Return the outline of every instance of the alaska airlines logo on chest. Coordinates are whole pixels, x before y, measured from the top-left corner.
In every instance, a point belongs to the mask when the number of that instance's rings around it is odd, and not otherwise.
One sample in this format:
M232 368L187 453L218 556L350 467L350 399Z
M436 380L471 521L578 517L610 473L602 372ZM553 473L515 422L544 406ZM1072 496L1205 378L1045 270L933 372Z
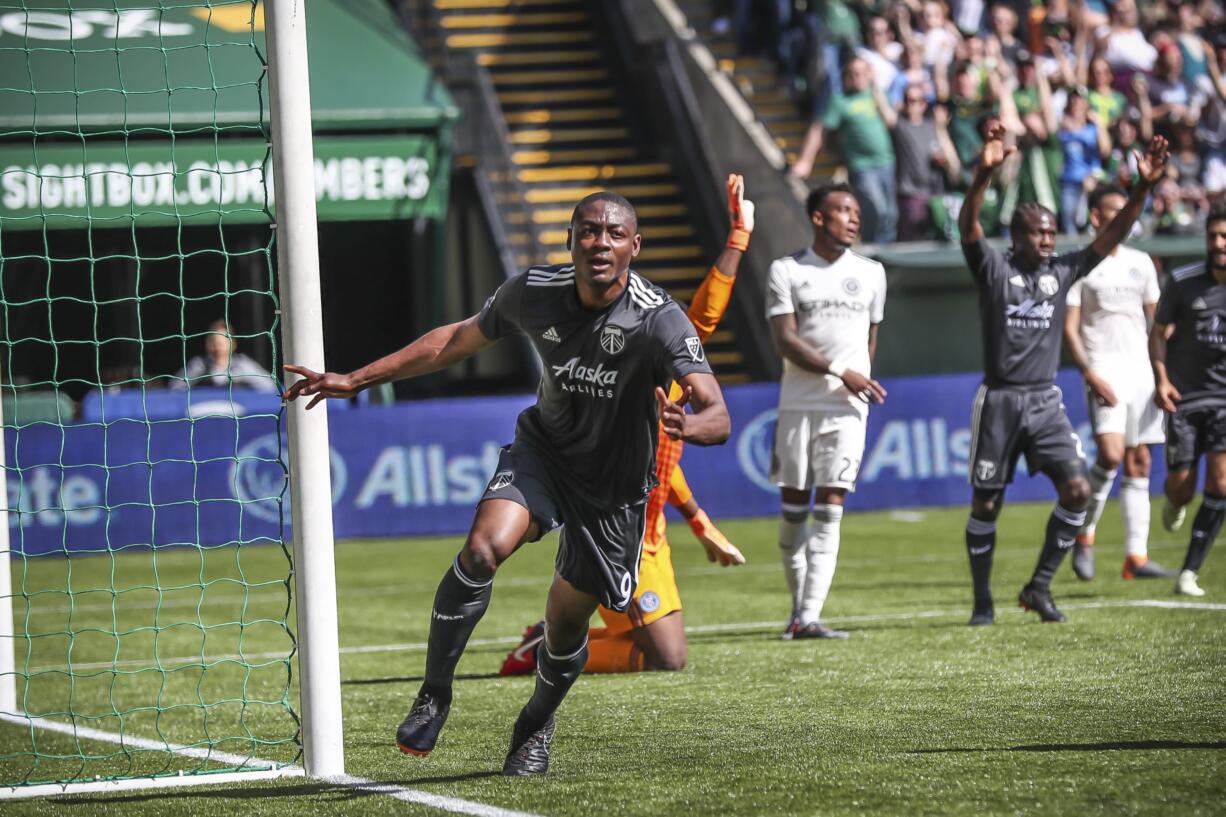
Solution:
M1018 304L1009 304L1006 308L1006 326L1029 329L1049 329L1055 310L1055 304L1048 301L1037 301L1033 299L1027 299Z
M601 398L612 398L619 373L617 369L606 368L602 362L593 367L582 363L580 357L576 356L559 365L551 365L551 369L560 389L566 392Z

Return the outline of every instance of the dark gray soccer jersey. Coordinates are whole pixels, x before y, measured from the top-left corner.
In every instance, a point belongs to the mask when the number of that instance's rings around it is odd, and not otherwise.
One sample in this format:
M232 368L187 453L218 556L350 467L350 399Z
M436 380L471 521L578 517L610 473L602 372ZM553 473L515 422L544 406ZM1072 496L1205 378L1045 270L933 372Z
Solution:
M712 372L695 330L684 311L662 290L630 270L628 286L613 303L600 312L585 311L577 296L573 265L533 268L506 281L487 302L479 317L479 329L492 340L517 332L525 333L544 361L537 403L519 415L516 436L543 452L562 474L559 482L583 491L592 504L610 509L643 501L655 484L654 460L658 437L658 404L653 390L687 374Z
M1178 404L1181 411L1197 407L1226 407L1226 285L1220 284L1206 268L1204 262L1176 269L1161 295L1156 313L1156 323L1175 327L1168 343L1166 361L1168 376L1183 397Z
M1051 383L1057 372L1067 294L1073 282L1089 273L1103 259L1089 246L1068 255L1055 255L1035 270L1025 271L1016 264L1011 254L1003 254L982 240L962 244L963 253L978 290L985 379L987 386L1039 386Z

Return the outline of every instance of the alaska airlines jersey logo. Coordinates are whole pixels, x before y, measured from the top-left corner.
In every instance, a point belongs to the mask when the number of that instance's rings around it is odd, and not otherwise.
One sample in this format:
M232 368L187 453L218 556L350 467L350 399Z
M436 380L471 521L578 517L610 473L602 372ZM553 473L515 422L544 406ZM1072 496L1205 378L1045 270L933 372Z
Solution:
M1055 310L1055 306L1052 302L1028 299L1019 304L1011 304L1006 306L1006 326L1030 329L1049 329Z
M1226 345L1226 332L1223 327L1221 317L1217 312L1204 312L1196 317L1196 335L1197 341L1208 346L1219 347Z
M603 330L600 337L600 342L601 346L608 354L613 355L620 353L623 349L625 344L625 336L623 331L620 327L614 326L606 326Z
M551 366L552 373L558 380L558 386L562 391L595 397L610 398L614 396L613 388L616 384L619 373L617 369L605 369L603 362L594 367L581 364L578 356L570 358L565 364Z

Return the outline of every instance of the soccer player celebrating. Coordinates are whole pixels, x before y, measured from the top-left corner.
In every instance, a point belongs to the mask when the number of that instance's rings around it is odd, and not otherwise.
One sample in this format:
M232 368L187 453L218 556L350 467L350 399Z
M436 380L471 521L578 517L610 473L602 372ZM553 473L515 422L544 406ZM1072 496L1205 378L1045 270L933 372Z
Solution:
M369 386L441 370L516 332L526 334L544 362L537 402L519 415L514 442L504 448L461 551L439 584L432 611L424 682L396 737L402 752L422 756L431 752L450 710L455 669L472 632L489 604L495 571L517 548L563 526L553 581L547 597L544 640L540 647L535 690L516 721L502 773L533 776L547 772L556 710L586 664L588 620L599 604L625 611L635 592L649 491L654 487L654 456L659 428L672 437L703 445L724 443L731 431L723 398L692 324L673 299L629 268L641 247L634 207L617 193L598 192L583 198L574 209L566 241L573 264L531 268L505 281L476 316L432 330L400 350L348 374L320 373L289 364L285 369L304 377L286 390L286 400L313 394L309 408L325 397L350 397ZM681 383L681 398L669 401L663 389L672 379Z
M602 606L598 609L606 627L589 630L589 654L586 672L615 673L649 670L676 671L686 666L687 646L680 597L671 560L671 548L666 537L665 502L678 507L708 554L708 559L724 566L745 564L744 556L713 524L694 499L679 465L683 442L661 433L656 451L656 474L658 483L648 499L645 535L637 589L625 612ZM687 315L704 343L714 331L729 305L737 271L753 230L753 202L744 199L744 179L732 173L727 178L728 204L731 226L726 245L695 294ZM543 624L528 626L522 642L505 659L499 673L504 676L527 674L536 669L537 647L543 635ZM673 384L669 399L680 399L680 385Z
M1086 523L1076 538L1071 562L1076 576L1087 582L1094 577L1093 547L1096 528L1121 461L1125 469L1120 494L1126 555L1122 573L1124 579L1169 577L1175 574L1148 558L1147 547L1150 518L1149 480L1151 463L1149 445L1163 442L1162 415L1154 402L1153 379L1144 371L1148 361L1147 337L1159 295L1157 270L1146 253L1120 245L1085 277L1075 282L1069 290L1063 333L1070 356L1083 374L1098 455L1089 473L1091 494ZM1124 207L1128 195L1116 185L1100 185L1089 197L1089 222L1098 232Z
M845 496L854 486L864 447L868 403L883 403L887 391L869 376L886 295L884 267L850 250L859 233L861 212L858 201L846 184L817 187L805 203L813 228L812 246L772 262L766 311L776 348L784 361L770 478L781 488L782 516L778 535L793 609L783 639L847 638L847 632L824 627L819 619L835 573Z
M1176 530L1196 491L1198 460L1205 455L1207 462L1202 504L1194 518L1188 550L1175 587L1177 593L1195 596L1205 595L1198 583L1198 573L1221 527L1226 509L1226 202L1219 200L1211 207L1207 221L1207 261L1176 269L1161 295L1150 337L1150 352L1155 384L1155 401L1167 414L1166 452L1168 472L1166 486L1167 503L1163 523Z
M958 217L963 253L978 289L985 375L974 402L969 466L973 497L965 537L974 587L974 607L970 625L986 625L994 623L990 578L997 519L1019 456L1024 452L1030 472L1042 471L1054 482L1059 499L1049 519L1039 560L1031 579L1018 596L1021 607L1037 612L1044 623L1066 620L1052 600L1049 584L1085 521L1090 492L1082 446L1065 413L1061 394L1053 383L1059 361L1060 337L1068 289L1102 262L1127 235L1143 207L1150 188L1162 177L1168 152L1165 139L1156 136L1144 157L1138 157L1139 181L1122 208L1087 247L1067 255L1054 254L1057 218L1045 207L1032 203L1019 205L1010 223L1012 250L1004 255L987 243L979 221L980 208L994 172L1015 148L1005 148L1003 126L990 126L972 184Z

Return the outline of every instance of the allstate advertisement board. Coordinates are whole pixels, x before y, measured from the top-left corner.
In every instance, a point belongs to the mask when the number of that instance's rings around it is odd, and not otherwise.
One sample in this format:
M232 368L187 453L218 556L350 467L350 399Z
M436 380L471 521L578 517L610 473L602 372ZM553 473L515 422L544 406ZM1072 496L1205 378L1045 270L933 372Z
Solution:
M6 430L11 537L14 549L28 554L115 550L133 547L195 545L208 547L276 541L289 518L284 436L273 407L261 406L259 411L235 416L200 415L154 421L89 418L66 428L41 423ZM330 416L334 518L338 538L462 533L468 529L474 506L496 466L499 447L512 439L516 415L533 400L532 396L429 401L335 411ZM970 407L979 378L973 375L889 379L887 403L870 412L868 439L856 493L849 501L849 510L966 504L970 496L966 477L970 438ZM722 448L687 447L682 464L698 499L717 518L775 514L779 495L767 476L777 396L776 384L729 386L726 396L734 423L734 436ZM1081 382L1070 372L1060 376L1070 416L1092 456ZM1013 500L1050 499L1054 494L1045 478L1028 479L1022 467L1009 494ZM1161 457L1155 457L1154 487L1161 485Z

